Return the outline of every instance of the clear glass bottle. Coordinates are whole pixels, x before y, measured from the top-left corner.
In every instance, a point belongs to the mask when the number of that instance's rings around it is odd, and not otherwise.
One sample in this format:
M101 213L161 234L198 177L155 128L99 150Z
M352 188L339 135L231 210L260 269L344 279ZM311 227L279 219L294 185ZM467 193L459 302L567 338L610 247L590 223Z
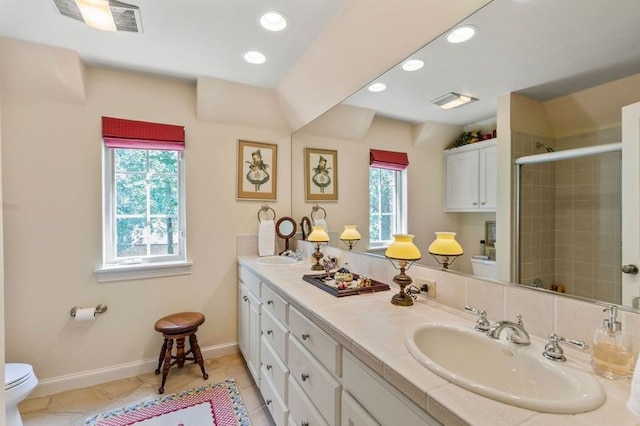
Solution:
M602 329L595 330L592 352L591 365L595 372L605 377L612 379L628 379L632 376L635 363L632 340L630 335L622 332L622 324L616 319L617 313L617 306L609 306L603 310L608 313L609 318L604 320Z

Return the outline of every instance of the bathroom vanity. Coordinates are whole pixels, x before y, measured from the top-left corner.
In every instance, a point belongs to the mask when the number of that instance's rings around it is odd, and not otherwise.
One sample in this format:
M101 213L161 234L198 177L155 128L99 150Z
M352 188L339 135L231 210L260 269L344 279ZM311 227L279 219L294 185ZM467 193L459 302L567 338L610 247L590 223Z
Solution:
M239 303L239 343L240 349L276 423L280 425L493 425L599 425L603 424L636 425L637 421L625 406L629 393L629 383L597 378L607 393L606 401L598 409L578 414L550 414L520 408L483 397L447 381L424 367L409 353L404 342L406 333L415 326L424 323L446 323L473 326L474 317L462 311L427 299L422 293L411 308L391 305L390 300L397 289L391 282L391 290L338 298L304 281L302 276L311 272L309 262L281 267L257 264L255 256L238 257ZM590 372L588 355L567 348L567 367ZM438 276L438 291L447 292L446 273ZM531 336L539 343L544 343L541 339Z

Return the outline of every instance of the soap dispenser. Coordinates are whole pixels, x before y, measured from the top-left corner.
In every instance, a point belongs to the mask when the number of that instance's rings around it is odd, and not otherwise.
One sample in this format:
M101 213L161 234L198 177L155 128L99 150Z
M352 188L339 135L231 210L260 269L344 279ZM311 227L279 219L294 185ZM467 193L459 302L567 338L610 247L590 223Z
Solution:
M633 375L634 363L634 354L630 335L622 332L622 325L617 319L617 306L609 306L603 310L608 313L608 318L604 320L602 329L596 329L594 336L591 364L594 371L603 376L612 379L628 379Z

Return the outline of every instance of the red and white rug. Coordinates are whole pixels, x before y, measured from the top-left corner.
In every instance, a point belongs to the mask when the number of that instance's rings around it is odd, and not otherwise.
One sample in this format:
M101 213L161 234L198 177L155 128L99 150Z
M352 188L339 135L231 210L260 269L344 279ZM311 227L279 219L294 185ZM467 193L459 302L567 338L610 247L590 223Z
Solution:
M161 397L146 400L121 408L107 411L86 419L85 426L124 426L128 425L149 426L250 426L249 418L234 379L229 378L222 382L204 386Z

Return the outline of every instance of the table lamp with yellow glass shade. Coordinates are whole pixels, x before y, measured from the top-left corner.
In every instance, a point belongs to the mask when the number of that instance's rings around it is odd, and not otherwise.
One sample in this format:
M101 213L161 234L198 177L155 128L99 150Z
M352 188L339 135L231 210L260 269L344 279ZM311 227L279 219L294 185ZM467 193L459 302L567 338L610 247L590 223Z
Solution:
M340 236L340 240L344 242L348 246L350 251L358 243L361 238L360 233L356 229L356 225L345 225L344 230Z
M431 244L428 249L429 253L435 258L438 263L442 265L443 269L448 269L448 266L459 256L463 255L463 249L459 243L455 240L456 232L436 232L436 239Z
M396 294L392 297L391 303L400 306L409 306L413 305L413 300L411 296L405 292L405 287L412 283L412 279L404 273L413 263L421 258L421 254L418 248L413 242L414 235L404 234L395 234L393 243L385 250L385 255L390 261L396 269L400 269L400 273L392 279L400 288L400 292Z
M306 239L313 244L315 248L315 251L312 255L315 261L311 268L313 270L325 270L320 262L320 260L324 257L320 249L329 242L329 235L325 231L323 226L313 226L312 231Z

